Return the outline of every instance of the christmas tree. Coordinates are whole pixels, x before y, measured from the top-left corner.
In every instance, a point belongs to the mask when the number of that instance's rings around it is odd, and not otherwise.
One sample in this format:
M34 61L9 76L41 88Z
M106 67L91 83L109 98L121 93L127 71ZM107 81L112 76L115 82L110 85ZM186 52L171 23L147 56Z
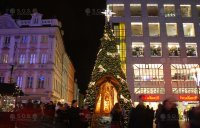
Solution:
M99 93L99 86L95 86L97 81L105 76L109 76L115 79L119 84L119 86L114 86L117 92L118 101L120 104L123 109L124 107L125 113L126 111L125 118L125 124L127 127L128 119L128 114L131 107L131 97L128 88L125 75L121 67L121 63L117 47L117 43L116 43L114 35L109 22L106 22L104 30L104 35L101 39L101 44L100 49L97 55L97 57L94 68L92 72L91 80L88 86L88 88L86 92L86 98L85 102L94 113L95 110L95 106L97 102L97 96Z

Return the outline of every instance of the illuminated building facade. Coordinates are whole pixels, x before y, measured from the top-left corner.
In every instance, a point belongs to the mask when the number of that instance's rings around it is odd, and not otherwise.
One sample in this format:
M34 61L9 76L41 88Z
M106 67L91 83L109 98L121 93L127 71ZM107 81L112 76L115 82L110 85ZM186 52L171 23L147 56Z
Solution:
M65 50L63 39L63 33L61 29L61 23L56 19L42 19L42 13L34 12L30 20L14 20L9 14L5 14L0 16L0 83L8 83L10 79L10 64L14 64L13 78L12 82L16 82L18 86L22 89L26 96L20 98L25 99L39 100L45 102L50 100L54 101L58 101L71 103L71 102L74 97L74 89L75 85L74 76L75 70L73 65L70 59Z
M183 109L197 105L197 84L194 75L194 71L199 67L200 61L200 44L199 40L200 32L200 25L199 21L200 15L200 1L188 1L190 0L180 1L176 0L172 1L158 1L154 0L146 1L141 1L137 0L135 1L125 0L121 1L115 0L107 0L107 7L115 13L110 20L113 26L114 32L116 36L116 39L119 45L119 51L122 62L122 67L125 71L133 102L138 103L138 95L143 94L146 104L156 108L158 103L169 97L174 97L177 101L179 108Z

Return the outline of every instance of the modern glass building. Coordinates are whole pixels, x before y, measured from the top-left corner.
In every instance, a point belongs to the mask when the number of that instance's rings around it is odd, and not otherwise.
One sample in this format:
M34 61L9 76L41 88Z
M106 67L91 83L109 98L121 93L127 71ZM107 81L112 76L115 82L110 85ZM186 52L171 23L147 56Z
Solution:
M162 102L165 98L172 97L176 100L180 110L187 109L198 104L198 90L197 85L199 85L200 77L199 79L200 73L199 67L200 61L200 24L199 20L200 16L200 1L196 0L181 0L183 1L175 0L150 0L146 1L140 0L107 0L107 8L108 8L117 14L112 16L110 20L113 26L114 32L118 43L119 51L122 63L122 67L127 76L127 80L133 101L137 104L138 100L138 95L142 94L145 101L152 107L156 108L158 103Z

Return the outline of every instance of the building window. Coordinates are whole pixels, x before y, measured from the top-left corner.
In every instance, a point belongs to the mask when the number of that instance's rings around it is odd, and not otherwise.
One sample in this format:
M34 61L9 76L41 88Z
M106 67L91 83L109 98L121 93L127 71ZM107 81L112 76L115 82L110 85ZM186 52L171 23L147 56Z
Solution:
M19 59L19 64L24 64L25 62L25 56L26 58L25 54L20 54Z
M112 10L112 12L116 13L116 14L112 16L116 16L123 17L124 15L124 4L109 4L107 5L110 10Z
M48 35L42 35L41 38L41 43L47 43L48 41Z
M162 56L162 50L161 43L159 42L152 42L150 43L151 57L158 57Z
M45 77L44 76L40 76L38 79L38 88L44 88Z
M144 57L144 43L142 42L133 42L132 45L132 55L135 57Z
M0 83L4 83L4 79L6 79L2 76L0 76Z
M131 16L142 16L141 11L141 4L130 4Z
M28 36L27 35L23 35L21 39L21 42L24 43L28 43Z
M17 79L17 85L21 88L22 88L23 82L23 77L22 76L18 76Z
M47 54L42 54L41 57L41 64L46 64L47 62Z
M2 54L1 62L4 63L8 63L8 54L4 54L6 53Z
M36 35L32 35L31 38L31 43L37 43L38 41L38 36Z
M34 18L34 24L38 24L38 18Z
M192 23L183 23L183 29L185 38L186 37L194 37L195 35L194 24Z
M143 26L141 22L132 22L131 25L132 35L135 36L142 36L143 34Z
M200 5L196 5L196 6L198 17L200 17Z
M163 75L164 77L163 70L163 65L161 64L135 64L133 65L134 73L134 84L135 90L133 91L137 94L164 94L164 82Z
M35 64L36 62L36 54L31 54L30 57L30 64Z
M175 17L176 16L175 13L175 5L173 4L164 4L164 13L165 17Z
M183 17L191 17L191 5L180 5L181 15Z
M33 77L27 77L27 86L25 87L29 88L32 88L33 86Z
M149 36L160 36L160 24L158 23L148 23L149 29Z
M3 47L4 47L8 48L10 44L10 40L11 40L10 36L6 36L4 40L4 42Z
M177 28L177 24L175 23L166 23L166 26L167 36L177 36L178 35Z
M123 23L113 23L113 28L115 36L115 40L116 38L118 52L120 56L121 64L122 69L126 75L126 49L125 34L125 24Z
M195 43L186 43L186 53L188 57L197 57L197 44Z
M156 4L147 4L147 8L148 16L158 16L159 12L158 9L158 5Z
M192 69L198 66L197 64L172 64L171 66L171 70L172 86L172 92L176 94L181 94L181 93L185 94L194 93L192 94L197 93L196 88L196 83L194 77L195 79L194 75L195 75Z
M179 43L168 43L168 46L169 56L173 57L178 56L180 56L180 48Z

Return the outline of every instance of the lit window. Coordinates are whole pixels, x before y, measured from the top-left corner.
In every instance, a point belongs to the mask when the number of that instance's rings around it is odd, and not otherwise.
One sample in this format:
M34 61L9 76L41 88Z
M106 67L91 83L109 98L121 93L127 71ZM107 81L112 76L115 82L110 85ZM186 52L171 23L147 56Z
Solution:
M19 59L19 64L24 64L25 62L25 54L20 54Z
M193 69L195 70L196 67L198 67L198 64L172 64L171 67L171 71L172 85L172 89L173 93L177 94L181 94L182 92L182 94L186 93L186 94L190 93L194 94L197 93L196 88L196 84L194 74L195 76L195 71L194 73Z
M23 77L22 76L18 76L17 79L17 84L21 89L22 87L23 81Z
M191 17L191 5L180 5L181 12L181 16L184 17Z
M25 35L23 37L22 35L21 42L24 43L28 43L28 37L29 36Z
M131 16L141 16L142 15L141 12L141 4L130 4Z
M150 23L148 24L149 28L149 36L160 36L160 24L158 23Z
M151 56L153 57L157 57L162 56L162 50L161 43L159 42L151 42L150 44Z
M29 88L32 88L33 84L33 77L27 77L27 86L25 87Z
M3 47L7 47L8 48L10 44L10 40L11 40L10 36L6 36L4 39L4 42Z
M163 77L164 76L163 69L163 65L161 64L135 64L133 65L134 77L134 81L135 93L138 94L163 94L164 92L164 85L165 83Z
M165 17L175 17L175 5L173 4L164 4L164 13Z
M177 36L178 35L177 28L177 24L175 23L166 23L166 26L167 36Z
M38 79L38 88L44 88L45 77L44 76L40 76Z
M141 22L133 22L132 24L131 22L132 35L135 36L142 36L143 34L143 27Z
M197 55L197 44L195 43L186 43L186 53L188 57L196 57Z
M198 16L199 18L200 16L200 5L196 5Z
M186 37L194 37L195 35L194 24L192 23L183 23L183 29L185 38Z
M41 43L47 43L48 41L48 35L42 35L41 38Z
M116 17L114 16L120 16L120 17L124 16L124 4L109 4L107 5L112 12L117 13L112 16Z
M32 35L31 38L31 43L37 43L38 39L37 35Z
M147 8L148 16L158 16L159 11L158 10L158 5L156 4L147 4Z
M169 56L173 57L178 56L180 56L180 48L179 43L168 43L168 46Z
M2 54L2 58L1 59L2 63L8 63L8 54Z
M132 55L135 57L144 57L144 43L142 42L133 42L132 45Z
M36 62L36 54L31 54L30 57L30 64L35 64Z
M42 54L41 57L41 63L44 64L47 62L47 54Z

